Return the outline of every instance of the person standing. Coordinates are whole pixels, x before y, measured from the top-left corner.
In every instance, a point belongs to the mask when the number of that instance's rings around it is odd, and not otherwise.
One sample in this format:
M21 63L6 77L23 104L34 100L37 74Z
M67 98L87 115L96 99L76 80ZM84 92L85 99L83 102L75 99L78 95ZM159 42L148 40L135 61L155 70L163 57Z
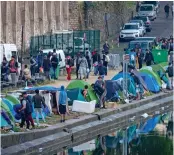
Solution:
M136 61L136 53L133 48L129 53L130 60L130 64L135 67Z
M61 121L59 122L63 123L61 122L65 122L65 116L67 111L68 113L68 104L67 106L68 103L67 98L67 94L65 90L64 86L61 86L61 89L59 94L58 105L58 111L61 116Z
M173 65L173 61L172 63L170 62L166 71L166 74L167 72L169 77L170 83L170 89L173 89L173 68L174 70Z
M44 73L47 79L50 80L50 69L51 65L50 58L49 56L44 56L43 67Z
M166 4L164 8L165 14L166 14L166 18L168 18L170 9L169 4Z
M12 83L14 83L16 87L17 80L17 77L16 77L18 73L18 63L16 61L14 56L12 56L10 61L9 64L9 68L11 77Z
M87 51L86 54L86 58L88 65L89 71L87 71L87 78L88 80L89 76L91 68L91 57L89 51Z
M30 54L31 59L30 57L30 66L31 76L35 76L35 73L37 66L38 68L37 63L33 56L31 55Z
M79 60L79 65L80 77L80 81L82 78L86 80L84 81L86 81L87 74L88 64L86 59L84 55L81 55L81 56Z
M110 59L107 53L106 53L104 54L103 55L103 66L107 67L106 68L106 72L105 74L107 77L107 70L108 64L110 61Z
M7 58L3 58L3 60L1 66L1 73L2 81L8 81L6 82L10 81L8 79L8 63L6 59Z
M56 70L58 66L58 62L59 64L58 60L57 55L54 51L53 56L51 59L51 63L53 71L53 75L54 79L57 79L56 74Z
M98 75L98 65L101 60L100 55L96 52L98 51L94 51L92 55L93 62L94 70L94 74L95 76Z
M106 41L104 45L103 44L103 49L105 53L109 53L110 46L109 45L107 41Z
M71 70L72 64L72 60L70 56L68 56L66 60L66 66L67 76L67 80L70 81L71 79Z
M43 67L43 61L44 57L43 52L44 51L40 50L37 56L38 69L40 69L40 67Z
M152 62L154 63L154 58L151 52L147 49L146 48L146 52L144 61L145 61L147 66L151 66Z
M39 92L38 88L37 90L35 90L36 95L34 96L33 96L34 110L35 108L36 118L37 124L39 127L39 113L41 116L43 121L46 122L44 117L42 109L42 105L43 105L45 109L46 104L45 106L45 102L43 98L39 93Z
M80 53L77 54L76 63L76 79L78 79L79 71L79 65Z
M139 49L139 51L137 52L138 64L140 70L142 68L143 58L144 60L144 55L141 49Z

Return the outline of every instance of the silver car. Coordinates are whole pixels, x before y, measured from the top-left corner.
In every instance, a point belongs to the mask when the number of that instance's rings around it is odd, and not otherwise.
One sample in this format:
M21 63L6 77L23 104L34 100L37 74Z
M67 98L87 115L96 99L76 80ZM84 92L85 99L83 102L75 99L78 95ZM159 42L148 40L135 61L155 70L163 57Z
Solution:
M155 7L153 4L142 4L140 7L138 14L138 16L148 16L150 20L152 20L156 19L157 15Z

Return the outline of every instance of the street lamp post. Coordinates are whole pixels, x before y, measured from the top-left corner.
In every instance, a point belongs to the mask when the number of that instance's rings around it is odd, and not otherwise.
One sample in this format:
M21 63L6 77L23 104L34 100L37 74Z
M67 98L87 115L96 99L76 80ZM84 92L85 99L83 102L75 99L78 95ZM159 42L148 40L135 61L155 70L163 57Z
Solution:
M22 69L23 61L22 63L23 51L23 26L22 24L22 28L21 39L21 76L22 74Z

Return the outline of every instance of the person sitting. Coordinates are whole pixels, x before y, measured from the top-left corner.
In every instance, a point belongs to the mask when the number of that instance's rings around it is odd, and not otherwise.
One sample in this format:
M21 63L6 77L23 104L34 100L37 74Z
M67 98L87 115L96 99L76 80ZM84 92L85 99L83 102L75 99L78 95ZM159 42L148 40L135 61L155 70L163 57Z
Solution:
M88 85L85 85L84 88L81 93L82 93L83 97L87 100L88 92Z

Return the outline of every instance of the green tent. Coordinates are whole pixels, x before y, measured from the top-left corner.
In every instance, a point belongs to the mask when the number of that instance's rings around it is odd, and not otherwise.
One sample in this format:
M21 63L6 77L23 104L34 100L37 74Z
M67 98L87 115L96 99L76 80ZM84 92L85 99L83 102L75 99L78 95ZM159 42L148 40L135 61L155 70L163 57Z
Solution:
M159 64L166 72L166 70L168 66L168 62L164 62Z
M71 105L72 105L74 100L85 101L85 99L82 94L82 92L81 94L82 89L76 88L74 89L67 89L67 95L70 100L69 102L68 100L68 104Z
M6 112L10 119L14 121L14 117L9 108L2 100L1 98L0 100L0 104L2 109Z
M88 97L85 99L88 101L96 100L98 103L98 99L93 90L91 86L91 85L86 82L82 80L76 80L74 81L73 81L68 85L66 89L73 89L77 88L84 89L85 85L89 86L88 87Z
M14 96L10 94L7 94L5 98L10 101L14 104L20 104L20 101Z
M167 62L168 58L168 51L166 50L159 50L153 49L152 52L154 59L154 60L156 63Z
M168 80L168 76L165 72L165 70L161 65L157 64L158 65L153 65L151 66L154 72L159 75L158 71L159 72L160 70L161 73L166 75L166 76Z
M140 72L149 74L150 75L155 78L155 79L160 87L162 86L162 82L159 76L153 71L143 68L141 70L140 68Z

